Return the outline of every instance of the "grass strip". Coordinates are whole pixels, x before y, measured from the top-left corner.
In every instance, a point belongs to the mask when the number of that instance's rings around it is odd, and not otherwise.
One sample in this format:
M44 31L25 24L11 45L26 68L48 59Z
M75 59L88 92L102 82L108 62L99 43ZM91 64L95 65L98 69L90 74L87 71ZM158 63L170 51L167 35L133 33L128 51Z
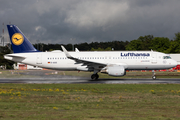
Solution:
M125 119L123 120L134 119L180 119L180 84L0 84L0 119L11 119L15 120L24 119L51 119L74 120L87 120L91 119L96 120L110 119L114 120Z

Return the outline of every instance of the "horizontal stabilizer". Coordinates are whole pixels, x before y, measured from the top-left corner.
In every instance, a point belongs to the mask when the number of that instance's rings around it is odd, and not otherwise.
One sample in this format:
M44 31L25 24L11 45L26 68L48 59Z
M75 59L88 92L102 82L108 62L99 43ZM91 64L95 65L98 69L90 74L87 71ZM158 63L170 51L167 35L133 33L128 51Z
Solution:
M18 54L7 54L3 56L12 57L22 58L26 58L26 57Z

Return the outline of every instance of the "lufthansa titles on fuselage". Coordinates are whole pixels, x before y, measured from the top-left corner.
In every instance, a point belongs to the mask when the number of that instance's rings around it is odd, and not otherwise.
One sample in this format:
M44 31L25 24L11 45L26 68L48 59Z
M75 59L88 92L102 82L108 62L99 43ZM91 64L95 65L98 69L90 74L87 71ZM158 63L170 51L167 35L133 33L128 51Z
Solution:
M122 53L120 54L122 57L133 56L131 57L136 56L142 56L147 57L151 55L148 53Z

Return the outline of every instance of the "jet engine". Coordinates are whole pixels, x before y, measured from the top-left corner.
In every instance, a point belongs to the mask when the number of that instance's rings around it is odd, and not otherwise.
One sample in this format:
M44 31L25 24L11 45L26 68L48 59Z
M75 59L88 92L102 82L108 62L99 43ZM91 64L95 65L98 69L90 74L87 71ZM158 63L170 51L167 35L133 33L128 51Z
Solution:
M126 71L123 66L118 65L114 65L112 66L108 66L106 71L110 76L114 76L119 77L117 76L122 76L126 75Z

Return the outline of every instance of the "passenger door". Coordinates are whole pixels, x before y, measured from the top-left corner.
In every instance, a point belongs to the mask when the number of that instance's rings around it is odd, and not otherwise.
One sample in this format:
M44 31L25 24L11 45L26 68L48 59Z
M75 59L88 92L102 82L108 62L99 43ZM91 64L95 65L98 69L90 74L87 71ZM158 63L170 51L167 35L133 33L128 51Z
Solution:
M42 54L37 54L37 58L36 63L38 64L42 64Z
M156 64L157 62L157 53L152 52L151 54L152 56L151 63Z

